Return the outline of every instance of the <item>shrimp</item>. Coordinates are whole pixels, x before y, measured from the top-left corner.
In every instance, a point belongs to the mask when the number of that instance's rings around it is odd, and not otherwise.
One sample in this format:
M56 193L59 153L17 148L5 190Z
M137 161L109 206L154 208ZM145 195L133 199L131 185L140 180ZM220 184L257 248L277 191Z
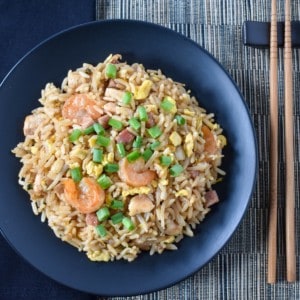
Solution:
M97 183L94 179L85 177L80 181L78 187L72 179L68 178L63 181L64 191L64 197L65 201L80 212L84 214L88 214L97 211L103 204L105 200L105 193Z
M213 134L210 129L206 126L204 126L202 127L203 137L205 140L204 150L210 154L215 154L217 150L217 147L215 138Z
M80 125L85 128L89 126L103 114L102 109L97 108L97 102L91 99L85 94L76 94L67 99L63 106L62 111L62 115L63 117L72 121L76 124Z
M128 208L130 217L131 216L133 216L137 214L149 212L154 208L154 205L151 200L147 195L145 195L141 194L143 195L138 195L131 198Z
M132 163L129 163L127 159L123 158L119 163L120 168L118 174L121 180L129 185L136 187L145 186L149 184L155 179L156 175L155 171L149 170L144 170L144 162L143 158L139 158L139 159Z

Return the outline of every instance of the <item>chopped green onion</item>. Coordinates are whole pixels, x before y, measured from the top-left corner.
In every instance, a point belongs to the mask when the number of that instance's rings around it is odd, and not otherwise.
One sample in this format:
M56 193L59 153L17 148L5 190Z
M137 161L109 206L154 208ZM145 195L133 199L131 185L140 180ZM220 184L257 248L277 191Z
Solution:
M123 123L120 121L113 118L111 118L108 122L108 124L112 127L117 130L121 130L123 127Z
M79 129L74 129L70 135L69 137L69 141L73 142L77 141L82 134L82 131Z
M80 182L81 178L82 180L82 176L81 169L78 167L76 167L70 170L70 171L72 179L76 182Z
M119 165L117 164L111 163L109 163L105 165L104 168L105 172L111 173L116 172L119 170Z
M125 228L130 231L134 229L135 228L134 224L130 218L128 217L124 217L122 220L122 222Z
M93 161L97 163L101 163L103 158L103 151L100 149L94 148L93 151Z
M113 199L111 202L110 207L113 209L123 209L124 207L124 202L120 200Z
M97 144L101 146L106 147L110 144L110 139L107 137L100 135L97 137L96 144Z
M101 124L97 123L96 122L93 126L94 130L97 134L103 134L105 133L105 129L103 128Z
M140 122L135 118L131 118L129 121L129 122L130 128L131 126L134 130L138 130L141 126Z
M170 168L170 172L171 176L174 176L175 177L179 175L183 172L184 168L179 164L176 164Z
M94 125L90 125L92 126L87 127L83 132L84 135L88 135L94 132L95 130L94 129Z
M121 223L124 217L123 213L119 212L119 213L114 214L111 218L113 224L116 224Z
M159 147L161 143L158 141L153 142L150 146L151 150L154 150Z
M108 219L110 215L110 213L108 207L102 207L104 208L100 208L96 213L98 220L101 222Z
M116 145L118 153L119 153L122 158L126 156L126 153L125 148L123 143L117 143Z
M164 111L169 112L174 108L174 104L171 102L166 98L164 98L160 105L160 106Z
M124 92L124 93L122 97L122 102L127 105L131 102L132 98L132 93L128 91Z
M142 121L147 121L148 119L148 117L145 107L141 106L139 106L137 110L138 110L139 115L139 119Z
M110 78L116 78L117 73L117 69L115 65L110 63L106 65L106 69L105 72L107 77Z
M133 143L133 148L141 148L143 142L143 138L141 136L137 136Z
M102 224L98 225L97 224L96 229L97 233L102 237L105 237L107 234L107 232L105 228Z
M168 167L172 162L172 158L169 156L163 155L160 157L160 161L163 166L167 166Z
M148 161L153 154L153 152L150 148L146 148L148 149L145 149L142 155L142 156L146 162L147 161Z
M178 125L184 125L186 122L185 118L179 115L176 115L175 118L177 122Z
M111 180L107 175L104 174L102 175L97 179L97 183L100 185L102 189L106 189L110 187L113 184Z
M157 126L153 126L155 127L152 127L147 130L149 134L152 138L156 138L160 136L162 133L161 129Z
M131 153L127 155L127 158L128 162L133 162L138 159L141 155L142 154L138 151L135 151L131 152Z

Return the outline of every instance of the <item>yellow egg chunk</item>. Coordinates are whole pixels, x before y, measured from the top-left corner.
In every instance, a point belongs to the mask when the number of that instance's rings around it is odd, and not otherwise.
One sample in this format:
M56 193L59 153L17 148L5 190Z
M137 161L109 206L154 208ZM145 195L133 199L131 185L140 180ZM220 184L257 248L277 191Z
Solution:
M154 83L150 80L146 80L144 81L143 81L142 85L137 87L136 88L134 95L134 98L137 100L141 100L147 98L147 97L149 94L153 84Z
M169 139L174 146L178 146L182 143L182 139L180 135L176 132L174 131L169 137Z

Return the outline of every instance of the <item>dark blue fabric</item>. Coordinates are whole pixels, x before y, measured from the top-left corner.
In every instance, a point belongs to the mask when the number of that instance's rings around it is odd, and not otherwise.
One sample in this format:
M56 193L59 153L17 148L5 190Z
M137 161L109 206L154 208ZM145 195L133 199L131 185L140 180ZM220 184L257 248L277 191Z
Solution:
M94 0L54 0L48 1L26 0L0 0L0 82L7 73L19 59L37 44L51 35L71 26L95 20L95 5ZM85 294L59 284L36 270L15 253L0 234L0 299L6 300L25 299L46 299L67 300L96 299L95 296Z

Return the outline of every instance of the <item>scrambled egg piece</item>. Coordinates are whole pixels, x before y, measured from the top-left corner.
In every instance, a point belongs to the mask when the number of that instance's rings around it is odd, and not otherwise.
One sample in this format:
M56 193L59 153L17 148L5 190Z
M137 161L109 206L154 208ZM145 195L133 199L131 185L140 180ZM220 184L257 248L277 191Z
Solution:
M103 166L100 164L95 163L92 161L91 161L87 164L86 169L87 174L93 177L98 178L101 173L102 175L103 170Z
M168 175L168 169L169 168L163 167L159 164L158 163L154 163L154 168L157 173L159 178L166 178Z
M69 164L69 168L71 169L75 168L80 167L80 164L78 162L74 162Z
M124 190L122 193L122 195L124 198L129 195L140 194L149 194L151 190L151 188L149 187L143 186L145 187L141 187L133 188L128 190Z
M87 254L88 258L92 261L103 261L108 262L110 258L110 256L108 252L106 251L91 251L87 252Z
M191 156L193 152L194 144L193 137L191 133L188 133L185 138L184 150L188 158L189 157Z
M102 164L103 166L109 163L113 163L114 161L114 153L107 153L109 154L105 154L103 155Z
M182 143L182 139L180 135L176 132L174 131L169 137L169 139L174 146L178 146Z
M171 236L165 240L164 241L165 243L170 244L174 242L175 238L174 236Z
M80 159L82 160L86 157L87 153L87 151L83 149L77 148L75 149L70 152L70 156L71 158L75 158L75 157Z
M93 148L96 144L97 136L96 135L92 136L90 139L89 137L88 143L90 148Z
M225 136L223 135L219 135L218 137L218 141L219 141L222 148L227 145L227 140Z
M175 194L176 197L182 196L187 197L188 195L188 191L184 189L182 189L177 192Z
M32 146L30 149L31 153L33 154L37 154L38 150L39 149L35 146Z
M145 105L145 107L147 111L148 112L152 112L157 114L158 112L157 106L152 104L147 104L149 105Z
M145 80L141 85L141 86L136 87L134 95L134 98L137 100L141 100L146 98L149 94L153 84L154 83L150 80Z

